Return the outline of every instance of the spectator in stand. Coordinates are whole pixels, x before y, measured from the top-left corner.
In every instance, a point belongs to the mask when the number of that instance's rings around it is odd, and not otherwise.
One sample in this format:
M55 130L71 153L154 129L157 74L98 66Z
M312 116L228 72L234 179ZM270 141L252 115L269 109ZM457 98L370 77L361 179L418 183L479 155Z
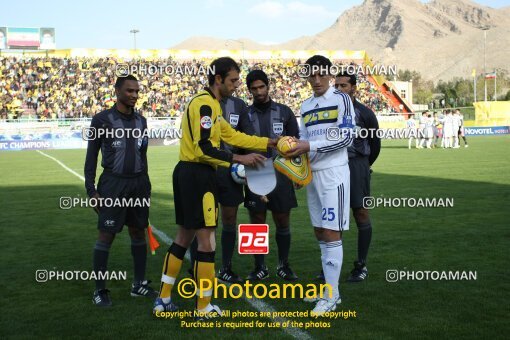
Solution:
M115 66L125 60L112 57L96 58L89 57L71 58L38 58L29 56L24 58L10 57L0 57L0 97L4 103L10 103L16 98L21 101L21 109L34 109L39 119L58 117L74 118L89 117L113 105L115 94L112 89L115 81ZM185 106L191 97L203 89L207 82L207 77L184 74L162 74L137 76L142 90L137 104L140 111L147 117L181 117ZM248 72L254 69L263 69L272 80L269 97L288 106L295 112L299 112L300 103L311 95L311 90L297 73L299 60L272 60L262 61L242 61L240 77L244 78ZM386 99L364 75L358 75L358 98L376 113L387 113L393 110ZM174 70L195 67L196 70L207 70L208 60L176 61L169 59L149 59L137 60L137 63L168 65L175 65ZM244 84L237 91L236 95L247 102L252 98ZM9 110L4 104L1 110Z

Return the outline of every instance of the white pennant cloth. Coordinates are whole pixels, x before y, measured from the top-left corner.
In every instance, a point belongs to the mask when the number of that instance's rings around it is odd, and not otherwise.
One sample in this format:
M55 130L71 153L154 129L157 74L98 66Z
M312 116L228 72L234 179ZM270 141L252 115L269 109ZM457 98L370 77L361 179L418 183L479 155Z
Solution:
M272 158L267 158L265 161L263 166L253 167L245 166L245 172L249 189L254 193L261 196L266 195L273 191L276 186L276 175L274 167Z

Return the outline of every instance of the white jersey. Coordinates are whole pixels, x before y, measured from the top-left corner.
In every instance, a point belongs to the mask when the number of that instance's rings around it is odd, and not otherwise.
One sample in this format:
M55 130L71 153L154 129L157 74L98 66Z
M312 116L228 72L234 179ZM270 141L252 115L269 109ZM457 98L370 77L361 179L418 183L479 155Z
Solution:
M453 125L453 117L450 115L446 115L443 121L443 136L446 137L452 137L454 132Z
M428 117L420 116L419 119L419 127L420 129L424 129L426 124L427 118Z
M407 122L407 128L411 130L417 129L416 128L416 123L414 119L408 119Z
M432 138L434 135L434 129L433 131L434 122L433 118L428 118L425 123L425 128L424 132L425 138Z
M353 138L354 107L349 96L330 87L325 94L319 97L312 96L304 101L301 106L301 111L300 138L309 141L310 145L310 151L309 155L311 164L312 171L325 169L344 165L348 164L348 160L347 147L352 144Z

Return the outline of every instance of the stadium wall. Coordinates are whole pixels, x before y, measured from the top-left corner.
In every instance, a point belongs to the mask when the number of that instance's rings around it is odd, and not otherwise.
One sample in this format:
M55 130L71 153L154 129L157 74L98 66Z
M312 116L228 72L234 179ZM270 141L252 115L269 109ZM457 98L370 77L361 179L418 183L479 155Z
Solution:
M488 101L486 102L476 102L473 104L475 108L475 126L505 126L510 125L510 101Z

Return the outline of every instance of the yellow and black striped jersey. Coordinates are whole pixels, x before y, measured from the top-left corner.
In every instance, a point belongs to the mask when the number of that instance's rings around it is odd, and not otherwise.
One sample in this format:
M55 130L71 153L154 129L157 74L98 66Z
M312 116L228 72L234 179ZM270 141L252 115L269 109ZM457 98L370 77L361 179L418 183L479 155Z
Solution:
M267 148L268 138L264 137L249 136L234 129L223 119L221 107L219 102L210 90L206 89L193 96L187 106L181 123L182 135L179 157L180 161L196 162L208 164L214 167L221 166L228 167L232 161L233 154L220 148L220 142L223 141L230 145L241 148L264 152Z

